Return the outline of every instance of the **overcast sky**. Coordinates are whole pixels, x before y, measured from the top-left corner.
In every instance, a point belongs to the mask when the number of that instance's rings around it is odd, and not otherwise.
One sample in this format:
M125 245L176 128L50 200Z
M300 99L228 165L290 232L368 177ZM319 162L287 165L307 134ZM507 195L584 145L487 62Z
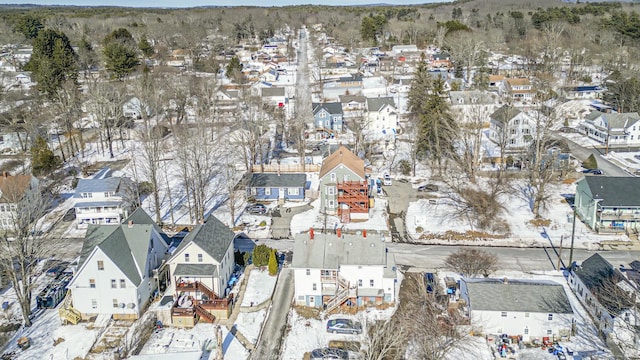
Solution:
M89 6L114 6L137 7L163 7L178 8L204 6L281 6L306 4L329 5L358 5L383 3L387 4L402 5L419 4L441 2L450 2L450 0L325 0L321 1L315 0L207 0L102 0L0 0L0 4L25 4L48 5L66 5Z

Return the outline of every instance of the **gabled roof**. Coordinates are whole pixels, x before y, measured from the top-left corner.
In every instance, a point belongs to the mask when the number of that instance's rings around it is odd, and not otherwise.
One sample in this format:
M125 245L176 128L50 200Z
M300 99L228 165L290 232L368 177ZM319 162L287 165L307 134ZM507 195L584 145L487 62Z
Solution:
M581 280L586 287L592 291L601 287L606 280L615 278L616 276L615 270L612 265L599 254L596 253L582 262L579 267L574 270L575 275Z
M323 109L327 111L329 114L334 115L339 114L343 114L342 107L341 103L337 102L332 102L328 103L312 103L312 110L314 115L315 115Z
M324 159L320 170L319 177L321 178L341 164L348 168L363 179L365 178L365 171L364 160L361 159L345 147L342 144L335 152Z
M123 225L89 225L79 260L78 269L81 269L83 265L97 247L119 268L128 279L137 286L143 279L138 271L145 271L147 261L149 245L154 228L158 228L144 211L136 211L134 219L138 219L139 223L135 223Z
M396 106L393 97L378 97L376 98L367 98L367 110L370 112L377 112L384 108L387 105L391 106L395 108Z
M508 105L504 105L498 109L493 113L491 114L490 118L501 123L506 123L521 113L519 109Z
M19 201L24 196L26 191L29 187L31 182L32 176L30 175L17 175L13 176L8 174L6 172L0 175L0 203L15 203Z
M622 177L600 176L587 176L580 180L586 182L594 199L603 199L598 203L602 206L612 207L613 206L629 207L640 206L640 178L636 177Z
M365 96L357 95L340 95L339 98L341 103L349 103L351 102L364 103L366 102L366 98Z
M554 282L539 282L517 281L508 280L507 282L497 279L465 279L471 311L478 310L491 311L547 313L562 314L573 314L572 308L563 286Z
M495 98L490 93L481 91L473 90L468 91L450 91L449 95L452 106L459 105L467 105L478 104L482 105L493 104L495 103Z
M253 173L247 187L253 187L257 188L268 187L284 187L288 188L295 187L304 187L306 183L306 174L286 174L264 173Z
M107 177L109 178L93 179L81 179L79 180L76 188L74 197L81 197L82 193L109 192L117 192L121 182L121 178L117 177Z
M531 81L529 79L525 78L509 78L505 80L510 86L517 86L532 85Z
M235 234L222 222L212 215L209 215L204 224L199 224L188 234L174 253L174 257L178 255L188 244L193 243L199 247L218 262L222 262L227 250L232 242Z
M602 117L607 123L609 128L625 128L635 123L640 120L640 116L637 112L629 113L604 113L597 111L593 111L584 118L592 121L598 119L596 118Z

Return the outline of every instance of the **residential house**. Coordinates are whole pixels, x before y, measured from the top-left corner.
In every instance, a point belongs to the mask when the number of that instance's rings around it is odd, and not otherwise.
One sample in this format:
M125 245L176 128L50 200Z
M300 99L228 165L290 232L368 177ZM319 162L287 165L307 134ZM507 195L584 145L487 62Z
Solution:
M98 177L90 179L79 179L75 192L73 196L76 202L74 206L78 228L86 227L89 224L119 224L126 215L126 207L124 199L127 185L124 183L124 179L119 177L106 177L102 178Z
M320 211L327 214L339 216L342 222L348 222L352 219L368 219L370 204L370 186L365 173L365 168L364 161L350 151L344 146L341 145L338 149L322 161L319 175L320 183Z
M395 302L397 297L397 279L398 275L394 255L388 252L384 242L378 235L372 236L363 231L361 235L342 234L340 230L335 233L317 233L311 228L308 234L297 234L295 238L294 253L291 266L294 271L295 287L294 301L298 305L317 307L324 307L328 312L343 305L358 306L377 305Z
M629 282L620 271L615 268L604 257L597 253L584 260L580 265L572 264L569 276L569 284L575 294L585 307L593 319L596 326L603 335L607 336L618 331L620 327L627 328L626 323L630 322L631 311L634 295L637 303L638 289Z
M414 53L419 51L416 45L414 44L410 44L412 45L395 45L392 47L392 51L394 55L398 55L403 54L409 52Z
M230 289L229 282L235 265L233 240L235 235L230 228L211 214L203 223L196 226L184 239L168 261L170 276L172 280L172 284L175 294L174 298L175 302L172 311L172 321L175 326L192 327L199 318L211 322L218 318L226 319L229 315L231 310L230 303L233 297L228 297Z
M350 117L363 116L366 108L366 97L358 95L342 95L339 97L342 108L344 118Z
M640 145L640 116L637 112L629 113L606 113L598 111L592 111L580 125L580 130L590 138L609 146L621 145L624 146L635 146Z
M81 315L84 320L100 314L112 315L114 319L137 319L143 313L151 298L159 287L162 276L160 267L165 259L168 246L167 237L142 208L138 208L127 220L126 224L116 225L90 225L85 237L76 273L68 286L71 291L73 306Z
M503 83L505 79L505 77L501 75L489 75L488 82L488 86L497 90Z
M479 120L489 126L489 115L493 113L497 107L496 96L488 92L473 90L467 91L450 91L449 96L452 112L459 115L458 119L463 122L466 123L474 122Z
M325 103L312 103L312 111L314 118L314 122L316 130L327 131L331 135L335 136L336 133L342 132L343 122L343 112L341 103L337 102L329 102Z
M496 279L463 279L460 283L460 298L464 300L467 313L473 325L482 327L484 334L498 334L521 335L523 341L527 342L536 339L540 340L544 337L557 338L571 335L574 322L574 315L572 307L562 284L551 281L532 281L524 280L516 281L506 278L502 280Z
M17 214L17 208L26 198L28 199L30 194L38 190L39 182L37 178L31 175L11 175L4 171L0 176L0 230L13 231Z
M227 113L236 111L238 107L239 97L239 91L234 89L224 89L220 88L216 93L216 109L218 112Z
M535 97L535 90L533 89L533 85L529 79L525 78L506 78L504 81L504 89L503 93L510 97L515 101L523 102L528 101L533 101Z
M565 98L574 100L583 99L594 99L599 98L603 90L600 86L594 85L587 85L585 86L568 86L560 88L560 95L564 96Z
M388 134L395 134L398 127L398 111L393 97L378 97L376 98L367 98L367 117L363 128L368 131L377 133Z
M287 101L285 93L285 87L273 87L265 87L261 88L261 93L260 93L262 100L263 104L267 104L279 107L284 107Z
M634 232L639 229L640 221L640 178L632 177L590 176L585 176L576 183L575 207L576 213L587 226L601 233L614 232Z
M446 53L433 53L435 54L431 54L429 60L429 64L431 68L450 68L452 67L452 63L450 57L450 55Z
M490 140L498 144L504 145L505 149L512 151L525 149L531 144L535 130L535 125L533 120L524 112L514 107L505 105L500 108L490 115L490 123L489 136Z
M274 68L269 68L267 71L260 75L260 80L263 81L270 82L274 82L278 81L279 77L279 75L278 71Z
M306 174L276 173L252 173L251 178L247 186L247 195L261 201L265 200L296 201L302 201L305 197Z

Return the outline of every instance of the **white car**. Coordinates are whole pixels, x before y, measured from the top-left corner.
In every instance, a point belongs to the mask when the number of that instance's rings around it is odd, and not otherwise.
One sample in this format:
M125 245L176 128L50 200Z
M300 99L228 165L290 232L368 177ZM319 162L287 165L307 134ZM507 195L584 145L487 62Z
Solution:
M383 185L386 186L390 186L392 185L392 181L389 175L388 174L384 174L383 179Z

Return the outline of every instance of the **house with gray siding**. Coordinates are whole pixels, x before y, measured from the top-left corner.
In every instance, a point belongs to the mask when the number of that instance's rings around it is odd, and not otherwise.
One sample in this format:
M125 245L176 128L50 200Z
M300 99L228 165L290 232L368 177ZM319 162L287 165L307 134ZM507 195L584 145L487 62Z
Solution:
M304 200L305 194L306 178L306 174L274 173L253 173L247 187L247 195L258 200L283 200L300 201Z

